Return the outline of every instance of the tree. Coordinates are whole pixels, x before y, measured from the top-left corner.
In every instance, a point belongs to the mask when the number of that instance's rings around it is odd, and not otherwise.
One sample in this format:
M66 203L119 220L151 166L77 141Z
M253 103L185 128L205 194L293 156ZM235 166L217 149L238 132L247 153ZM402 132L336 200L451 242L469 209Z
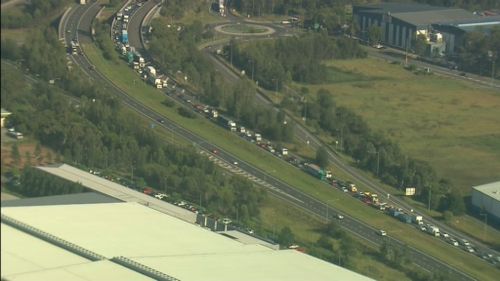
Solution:
M319 148L316 153L316 164L323 168L323 169L327 167L329 163L327 150L323 146Z
M376 44L380 42L382 35L382 30L379 26L373 25L369 28L368 32L369 40L370 44Z
M417 55L421 56L425 56L427 51L427 40L425 35L421 34L419 34L415 40L414 45L415 51Z
M11 156L13 160L13 162L15 166L19 166L20 162L21 159L19 158L21 157L20 154L19 149L17 143L14 143L11 147Z
M287 247L293 244L294 240L294 235L291 229L287 226L282 228L279 234L278 241L280 244Z

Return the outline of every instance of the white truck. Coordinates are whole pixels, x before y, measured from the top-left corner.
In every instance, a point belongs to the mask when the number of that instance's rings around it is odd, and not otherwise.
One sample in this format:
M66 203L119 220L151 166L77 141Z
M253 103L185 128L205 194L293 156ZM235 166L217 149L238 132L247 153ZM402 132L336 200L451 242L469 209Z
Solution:
M257 133L255 133L255 141L259 142L263 140L262 139L261 134Z
M156 77L156 69L152 66L148 66L147 69L147 74L152 77Z
M440 233L439 228L433 225L427 225L426 230L428 233L436 237L439 237L440 235Z

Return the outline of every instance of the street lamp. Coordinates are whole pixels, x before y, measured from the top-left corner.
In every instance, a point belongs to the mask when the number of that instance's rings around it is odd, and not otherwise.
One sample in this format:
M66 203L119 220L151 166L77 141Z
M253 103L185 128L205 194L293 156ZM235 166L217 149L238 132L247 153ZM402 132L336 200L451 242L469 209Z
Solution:
M251 78L253 82L254 80L254 60L250 60L248 61L252 63L252 67Z
M483 235L483 239L486 239L487 223L487 215L488 215L485 211L484 213L482 212L481 211L480 216L484 216L485 220L484 222Z
M492 77L492 86L494 83L495 63L497 56L497 52L489 51L488 52L488 57L490 58L492 67L491 73Z

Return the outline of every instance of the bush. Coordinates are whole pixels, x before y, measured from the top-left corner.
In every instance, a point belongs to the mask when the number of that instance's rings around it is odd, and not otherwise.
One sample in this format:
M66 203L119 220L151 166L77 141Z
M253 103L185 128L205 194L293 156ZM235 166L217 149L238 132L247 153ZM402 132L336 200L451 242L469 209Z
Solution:
M183 116L184 117L193 119L196 118L196 114L193 112L183 107L179 107L177 111L178 111L179 115Z
M165 99L162 103L164 105L168 107L174 107L175 103L174 101L169 99Z

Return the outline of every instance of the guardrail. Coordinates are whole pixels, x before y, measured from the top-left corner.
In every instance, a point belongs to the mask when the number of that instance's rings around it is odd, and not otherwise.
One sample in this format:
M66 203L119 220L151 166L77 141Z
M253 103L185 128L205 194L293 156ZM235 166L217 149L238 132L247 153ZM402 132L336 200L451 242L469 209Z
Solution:
M140 36L140 40L142 45L146 48L146 45L144 41L143 34L142 29L143 31L143 27L147 22L149 25L150 18L154 11L156 14L156 10L161 6L162 2L160 1L148 12L142 20L140 26L139 30Z
M116 20L116 16L113 16L113 19L111 24L110 33L110 37L113 41L113 28L115 24ZM133 0L129 0L125 2L118 11L119 12L120 12L125 9L125 7L129 5L132 1Z
M63 28L65 22L70 12L73 8L73 6L72 6L68 8L67 8L63 15L62 16L59 23L58 27L58 31L59 39L65 39L65 34Z

